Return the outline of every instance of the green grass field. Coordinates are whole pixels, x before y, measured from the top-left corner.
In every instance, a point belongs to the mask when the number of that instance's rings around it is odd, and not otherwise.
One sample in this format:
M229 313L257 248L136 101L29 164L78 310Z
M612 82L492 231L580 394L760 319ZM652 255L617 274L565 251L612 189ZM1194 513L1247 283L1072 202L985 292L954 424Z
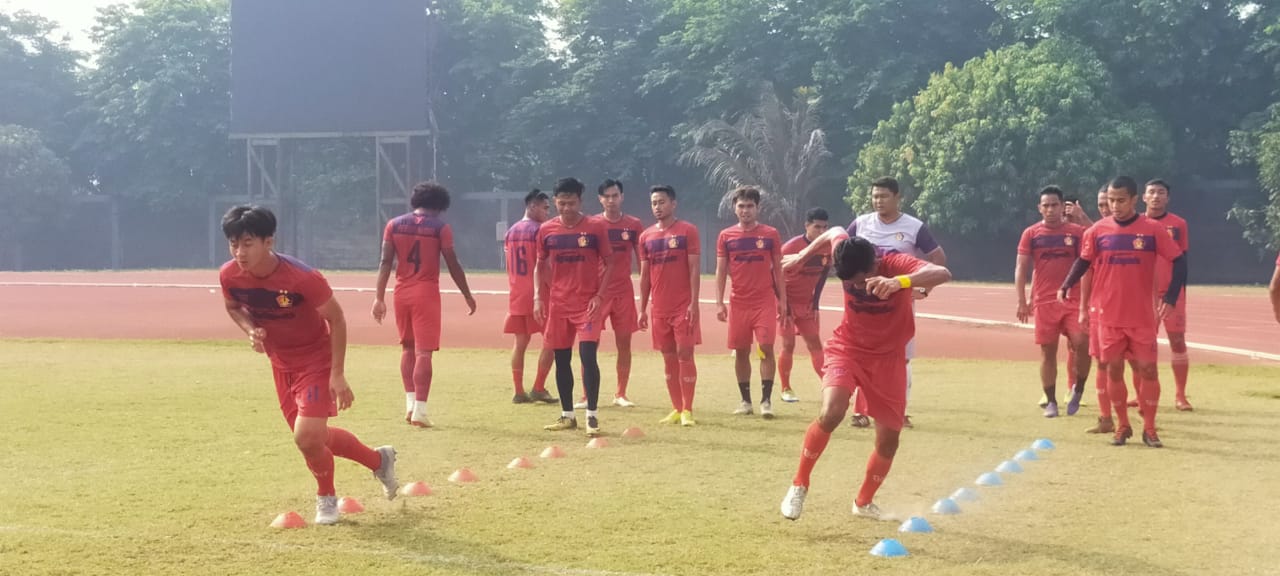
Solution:
M877 500L884 509L903 515L926 514L932 503L1044 436L1059 447L999 488L981 488L981 501L950 518L927 514L937 533L899 535L895 523L854 519L848 510L871 446L870 433L845 427L837 433L815 472L804 518L794 524L779 517L778 506L793 473L804 428L817 411L817 382L806 372L797 383L804 402L778 406L778 421L728 416L737 396L728 355L700 356L699 426L695 429L659 428L665 397L658 360L647 353L638 355L631 396L642 407L601 411L613 447L588 451L581 433L545 433L539 428L557 415L552 406L511 406L506 354L498 351L448 351L437 356L431 415L438 428L421 432L404 425L396 349L357 347L349 356L349 377L358 395L355 407L335 421L371 444L397 445L401 481L424 480L437 490L434 496L385 502L369 473L348 461L337 464L339 494L359 497L369 510L336 526L281 532L266 527L275 514L292 509L312 520L314 484L277 411L267 361L238 343L94 341L0 341L0 574L620 574L927 574L931 575L1280 574L1280 445L1275 441L1280 415L1278 369L1195 367L1192 415L1162 411L1164 450L1113 447L1082 433L1097 414L1090 405L1077 417L1047 421L1039 416L1033 364L919 361L912 411L918 428L905 432L897 461ZM535 454L555 442L570 455L521 472L504 469L512 457ZM867 555L874 542L900 536L912 556L888 561ZM475 485L453 486L445 478L463 465L481 477ZM648 437L627 441L616 434L629 425L642 426ZM612 356L605 356L606 389L612 390Z

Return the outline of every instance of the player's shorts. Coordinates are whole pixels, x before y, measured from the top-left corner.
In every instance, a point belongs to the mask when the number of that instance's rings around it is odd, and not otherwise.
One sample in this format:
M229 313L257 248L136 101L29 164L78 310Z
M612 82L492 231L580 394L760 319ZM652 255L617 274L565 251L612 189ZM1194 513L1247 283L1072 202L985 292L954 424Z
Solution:
M807 308L799 312L793 309L790 313L791 325L790 334L804 337L811 336L818 336L820 332L820 314L818 310L814 310L810 308ZM781 333L787 334L782 328L782 320L779 318L779 329Z
M1089 341L1089 352L1090 356L1096 359L1101 359L1101 354L1100 323L1097 309L1091 305L1089 308L1089 320L1088 333Z
M1101 359L1104 363L1109 363L1129 359L1137 362L1148 363L1155 363L1158 359L1158 352L1156 338L1156 329L1110 327L1106 325L1099 327Z
M776 300L771 300L769 304L756 308L746 308L730 305L728 317L728 333L727 344L729 349L744 349L751 348L753 339L762 346L773 346L777 336L778 317Z
M280 409L286 421L292 427L297 417L336 417L338 410L330 389L330 366L327 364L302 371L273 368L273 372Z
M1170 311L1169 315L1163 320L1163 324L1166 334L1173 333L1185 333L1187 320L1187 299L1185 289L1178 299L1174 309ZM1163 298L1163 294L1157 297L1157 305Z
M858 390L866 402L866 414L875 419L878 423L895 430L902 430L907 402L907 360L903 354L880 355L862 354L851 349L834 336L826 341L823 383L823 387L840 387L852 393Z
M671 350L675 348L686 348L702 344L700 322L689 323L686 313L681 313L673 316L655 316L650 319L650 330L653 348L658 351Z
M537 322L531 313L519 315L508 314L504 322L504 334L527 335L539 334L542 333L542 325Z
M578 313L566 314L552 309L548 315L543 334L545 347L555 350L572 348L575 341L586 342L599 342L602 324L602 318L593 318L588 312L584 311Z
M609 327L615 332L629 334L639 330L637 306L632 293L628 291L611 297L603 303L600 318L601 324L607 319Z
M394 302L396 322L402 346L412 343L414 349L421 351L435 351L440 349L441 317L441 302L439 288L435 287L408 291L396 291Z
M1035 305L1033 312L1035 325L1035 344L1042 346L1055 343L1062 336L1075 336L1081 333L1079 322L1079 306L1054 301Z

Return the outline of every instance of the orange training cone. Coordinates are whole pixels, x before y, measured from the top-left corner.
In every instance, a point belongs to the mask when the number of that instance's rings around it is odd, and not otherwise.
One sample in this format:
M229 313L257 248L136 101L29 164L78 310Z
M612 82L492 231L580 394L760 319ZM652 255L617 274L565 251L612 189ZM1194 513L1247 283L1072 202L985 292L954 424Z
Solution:
M339 498L338 505L339 511L343 514L357 514L365 511L364 507L357 499L348 497Z
M507 467L509 469L526 469L534 467L531 461L525 457L521 456L521 457L516 458L509 463Z
M432 494L431 488L425 483L420 481L404 485L400 490L400 494L406 496L428 496Z
M624 430L620 435L624 438L635 439L642 438L646 435L640 428L636 427L629 427Z
M460 468L450 475L449 480L450 482L459 483L471 483L477 481L477 476L467 468Z
M604 438L594 438L587 444L587 448L595 449L600 448L605 448L609 446L608 440Z
M273 528L285 529L294 528L305 528L306 523L300 515L292 511L278 515L270 525Z
M545 459L562 458L566 456L566 454L564 450L558 446L553 445L546 448L540 455L540 457Z

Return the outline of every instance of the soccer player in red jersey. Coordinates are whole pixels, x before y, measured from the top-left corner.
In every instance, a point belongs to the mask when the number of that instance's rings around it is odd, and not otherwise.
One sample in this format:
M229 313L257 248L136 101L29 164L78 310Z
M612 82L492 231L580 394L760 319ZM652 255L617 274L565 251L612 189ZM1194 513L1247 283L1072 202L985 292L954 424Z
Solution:
M639 265L638 247L640 234L645 228L640 219L623 213L623 182L607 178L598 188L598 197L604 210L600 217L605 223L612 252L611 277L604 280L606 298L601 316L601 321L607 320L614 333L618 357L616 366L617 386L612 405L622 407L635 407L626 394L631 368L632 353L631 346L632 335L638 328L635 294L631 277L632 270Z
M1171 313L1186 281L1186 260L1176 243L1164 227L1136 211L1137 185L1132 178L1121 176L1111 182L1107 197L1113 215L1086 231L1080 255L1059 292L1059 300L1065 302L1071 289L1091 267L1095 271L1092 290L1096 292L1102 360L1109 372L1110 398L1118 423L1112 444L1122 446L1133 433L1128 421L1127 392L1123 379L1125 354L1131 354L1143 383L1139 392L1144 428L1142 437L1145 444L1152 447L1163 446L1156 432L1156 416L1160 391L1156 362L1158 357L1156 342L1159 321ZM1172 275L1163 300L1154 306L1156 264L1159 257L1172 260ZM1080 322L1088 322L1088 310L1082 306Z
M393 265L396 271L396 285L394 293L395 318L402 348L400 367L406 398L406 421L416 427L428 428L433 425L427 416L426 406L432 380L433 352L439 349L441 325L441 308L439 276L442 255L453 280L462 293L471 314L475 314L476 304L454 249L452 229L440 216L451 205L448 189L435 182L422 182L415 186L410 200L412 211L388 221L384 233L372 316L380 325L386 313L385 293Z
M369 469L382 484L386 498L395 499L398 484L395 474L396 451L389 445L371 449L346 430L329 426L326 421L352 405L354 396L345 378L346 326L344 314L324 276L296 259L273 252L276 218L268 209L255 206L236 206L224 215L221 226L229 243L232 260L222 266L219 273L226 311L235 324L248 335L252 349L270 358L281 411L318 486L315 524L334 524L339 520L334 474L334 455L355 461Z
M1089 356L1096 362L1095 377L1095 388L1098 401L1099 417L1096 425L1086 430L1089 434L1109 434L1115 431L1111 408L1108 371L1102 361L1099 330L1098 309L1093 290L1093 272L1087 271L1081 281L1081 303L1088 307L1088 322L1086 328L1088 339ZM1097 199L1100 221L1112 216L1108 202L1108 192L1109 186L1104 184L1098 192Z
M572 345L579 340L583 385L587 392L586 435L594 437L600 434L597 410L600 380L597 355L606 285L601 278L609 278L612 272L612 253L604 221L582 213L583 184L575 178L563 178L554 187L554 199L559 216L544 223L539 230L535 285L540 292L550 291L549 295L537 294L534 301L534 320L545 321L544 339L555 355L556 380L563 413L554 424L543 427L547 430L568 430L577 428L573 405Z
M882 516L880 510L873 502L876 492L889 472L898 447L906 409L906 344L914 336L913 288L933 288L950 280L948 269L903 253L889 253L861 237L849 238L847 231L836 227L814 242L834 242L833 259L837 277L841 279L845 303L842 321L826 344L826 362L824 366L823 403L819 417L809 426L804 438L800 463L792 484L781 504L781 514L792 521L800 517L810 483L811 471L848 410L852 394L856 388L866 397L868 414L875 420L875 448L867 463L864 481L854 501L853 514L874 518Z
M701 341L699 305L700 279L700 245L699 232L695 226L676 217L677 203L675 190L670 186L658 185L651 188L651 209L657 223L644 231L640 238L640 303L639 328L651 330L652 345L663 357L667 387L673 411L659 423L695 426L692 409L697 377L694 349Z
M733 414L752 415L752 404L750 392L751 362L751 348L753 337L763 355L760 364L762 383L761 416L772 420L771 394L775 368L774 347L778 322L782 322L785 330L790 328L790 319L779 312L786 310L786 292L783 284L781 260L781 240L777 230L757 221L761 195L756 187L744 186L734 190L732 200L739 223L723 230L717 240L716 302L718 320L728 323L728 347L735 353L735 371L743 403ZM732 291L729 302L731 310L726 308L724 300L726 280L732 278Z
M1015 286L1018 299L1016 317L1024 324L1034 315L1036 343L1042 350L1040 374L1044 392L1047 400L1043 416L1051 418L1059 415L1056 390L1058 344L1061 336L1066 336L1072 351L1068 360L1077 363L1073 375L1077 378L1067 408L1067 415L1073 415L1078 411L1090 364L1087 335L1079 323L1079 290L1073 291L1065 304L1057 301L1057 293L1079 252L1084 227L1064 221L1062 190L1055 186L1048 186L1040 191L1039 209L1043 220L1025 229L1018 244L1015 273ZM1029 303L1026 294L1026 279L1028 272L1032 273L1033 298Z
M829 254L816 254L804 260L784 260L783 267L788 307L785 313L794 328L780 327L782 339L782 349L778 359L778 369L781 386L781 399L786 402L798 402L798 397L792 389L790 380L797 333L803 338L809 352L812 366L821 381L822 376L823 352L820 336L820 320L819 303L821 294L831 267ZM806 213L804 234L792 238L782 246L783 256L797 254L827 230L830 217L825 209L813 208Z
M511 366L514 389L513 403L520 404L534 402L554 403L558 401L545 390L545 383L554 358L551 349L544 344L538 359L535 379L532 391L526 395L523 384L523 372L526 352L533 334L541 334L543 328L533 317L534 283L534 268L537 252L537 233L540 225L549 218L550 200L546 194L535 188L525 198L525 213L523 218L509 228L505 235L503 244L509 288L509 308L504 324L504 333L514 335L515 339L511 360Z
M1171 363L1176 385L1175 406L1178 411L1192 411L1193 407L1187 400L1186 391L1189 368L1189 357L1185 339L1187 296L1185 287L1182 294L1177 297L1174 309L1162 320L1172 353ZM1164 226L1182 251L1185 259L1189 246L1187 221L1168 211L1170 187L1164 180L1154 179L1146 184L1143 198L1146 205L1146 217ZM1157 261L1156 284L1158 291L1168 286L1172 271L1172 261L1162 258ZM1157 299L1164 299L1164 292L1157 292Z

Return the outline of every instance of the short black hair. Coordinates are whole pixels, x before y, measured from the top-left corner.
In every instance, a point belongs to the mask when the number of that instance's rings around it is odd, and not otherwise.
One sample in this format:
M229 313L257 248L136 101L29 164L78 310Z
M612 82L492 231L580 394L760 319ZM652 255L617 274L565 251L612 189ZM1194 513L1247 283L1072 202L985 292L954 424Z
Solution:
M805 220L806 223L810 223L816 221L828 221L830 220L828 212L824 209L819 207L810 208L806 213Z
M604 195L606 190L611 187L617 187L620 193L624 193L623 183L617 179L607 178L598 186L598 195Z
M1145 187L1158 186L1165 188L1166 192L1171 193L1172 191L1171 187L1165 180L1158 178L1150 180L1146 183Z
M753 186L740 186L734 190L732 198L735 204L740 201L744 201L744 200L753 202L757 205L761 205L761 193L759 189Z
M1062 190L1058 187L1053 185L1048 185L1050 186L1046 186L1040 190L1039 196L1050 195L1056 196L1060 201L1064 201L1064 195Z
M449 191L442 185L434 181L419 182L414 188L410 202L412 208L442 211L447 211L451 203Z
M230 209L224 216L222 220L222 228L226 239L237 239L246 235L256 238L263 239L273 237L277 227L277 221L275 215L267 208L255 205L239 205Z
M833 254L834 264L837 276L842 280L848 280L860 273L870 273L874 266L877 256L875 247L865 238L854 236L839 243L836 247Z
M1098 191L1098 195L1104 195L1108 192L1109 188L1109 184L1103 184Z
M553 189L553 196L568 195L573 195L580 198L585 188L584 184L580 181L572 177L564 178L557 181Z
M651 194L660 192L666 194L670 200L674 200L677 198L675 190L672 186L663 184L651 186L650 191Z
M1109 189L1122 189L1126 191L1129 196L1137 196L1137 186L1136 182L1132 177L1126 176L1118 176L1109 183Z
M897 180L891 177L881 177L874 180L870 185L874 188L884 188L890 190L894 195L898 195L900 191L899 188L899 184Z
M524 201L526 207L536 202L549 200L548 195L537 188L534 188L525 196Z

